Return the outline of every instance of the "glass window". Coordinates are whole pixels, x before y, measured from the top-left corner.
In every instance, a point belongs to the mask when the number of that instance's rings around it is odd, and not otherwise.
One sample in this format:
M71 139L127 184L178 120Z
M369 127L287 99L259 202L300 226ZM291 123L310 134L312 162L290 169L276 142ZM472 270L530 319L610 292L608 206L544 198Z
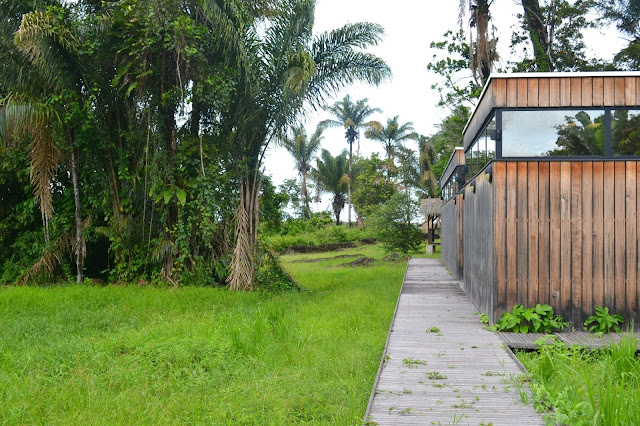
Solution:
M475 175L474 166L475 164L473 156L473 151L476 145L472 145L466 153L466 166L468 167L469 171L469 176L473 176Z
M484 138L484 133L481 133L480 137L478 139L475 144L474 152L475 168L475 174L479 173L481 161L480 160L481 155L481 151L480 147Z
M604 156L604 144L605 140L604 117L605 112L601 110L537 110L533 111L502 111L502 157L571 156Z
M614 156L636 156L640 155L640 110L613 110L611 113L612 151Z
M494 117L488 124L486 131L487 137L486 136L487 152L487 162L491 161L491 160L495 159L495 149L496 143L494 139L492 139L492 135L493 135L496 129L496 122Z

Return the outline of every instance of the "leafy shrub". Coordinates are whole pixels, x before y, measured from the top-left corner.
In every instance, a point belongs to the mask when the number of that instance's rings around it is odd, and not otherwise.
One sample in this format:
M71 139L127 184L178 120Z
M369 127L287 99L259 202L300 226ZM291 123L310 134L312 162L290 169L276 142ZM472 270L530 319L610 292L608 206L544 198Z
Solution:
M357 227L349 227L345 225L335 226L332 220L328 213L325 212L321 213L315 213L312 220L294 219L288 220L282 224L280 233L268 235L262 234L276 252L281 252L292 246L312 246L329 243L336 243L354 241L358 241L364 238L368 238L372 236L372 232L369 228L361 230Z
M596 314L588 317L584 324L585 328L591 332L595 332L598 334L610 333L611 331L620 332L619 324L622 324L625 320L620 314L610 314L608 307L596 306Z
M397 192L390 199L390 200L373 215L371 220L374 236L383 243L385 250L389 252L398 251L405 253L416 251L421 243L422 231L410 221L417 215L417 203L409 197Z
M301 289L290 274L286 272L280 262L277 254L268 243L263 241L259 243L256 265L256 276L257 288L270 291L282 291L299 290Z
M485 328L491 331L500 331L522 333L534 332L535 333L549 333L556 329L562 330L571 324L562 320L564 319L559 315L554 316L552 307L548 305L543 305L537 304L536 307L525 309L523 305L515 305L512 311L504 313L496 324Z

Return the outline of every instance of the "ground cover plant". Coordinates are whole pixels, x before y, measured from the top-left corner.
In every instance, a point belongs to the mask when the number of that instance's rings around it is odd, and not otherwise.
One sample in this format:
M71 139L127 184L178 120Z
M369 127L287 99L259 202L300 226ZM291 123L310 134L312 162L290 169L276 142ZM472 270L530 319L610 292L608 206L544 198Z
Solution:
M532 375L531 389L533 402L538 410L545 413L546 424L579 425L630 425L637 424L640 413L640 360L636 355L637 339L630 334L621 340L619 344L612 344L609 348L591 351L575 347L569 347L556 338L552 344L541 343L540 349L533 352L518 352L517 356Z
M599 334L604 334L612 332L610 331L620 332L620 328L619 325L625 322L624 318L618 314L610 314L608 308L606 307L597 306L595 314L587 318L584 324L585 328L592 332Z
M534 307L526 308L522 305L516 304L511 312L505 312L497 323L484 328L491 331L500 331L522 333L526 333L530 332L537 333L550 333L555 330L561 330L569 326L570 322L565 322L561 316L553 314L553 308L549 305L544 305L538 304ZM481 317L483 322L488 323L489 317L486 314Z
M37 423L86 424L193 423L220 424L288 424L304 422L319 424L354 424L362 421L402 281L406 261L382 261L385 254L378 246L360 246L334 255L360 254L377 260L366 268L341 266L352 259L345 257L316 262L292 263L296 260L335 256L331 253L282 257L284 264L304 290L284 292L231 292L227 289L195 286L185 287L71 285L50 287L0 287L0 424Z

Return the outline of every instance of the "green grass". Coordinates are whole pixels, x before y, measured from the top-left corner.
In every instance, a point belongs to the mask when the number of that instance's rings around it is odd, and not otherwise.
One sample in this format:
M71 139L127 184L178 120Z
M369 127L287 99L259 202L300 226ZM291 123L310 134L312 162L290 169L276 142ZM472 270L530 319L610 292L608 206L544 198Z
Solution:
M604 350L593 351L567 346L561 343L545 346L534 352L518 352L518 357L532 375L533 382L531 383L533 402L539 410L545 413L545 419L548 424L592 425L637 425L640 418L640 359L634 355L638 343L630 336ZM555 411L548 411L552 406Z
M340 266L356 258L313 263L290 263L305 257L323 257L358 253L378 259L384 255L378 247L365 246L340 252L284 257L284 262L306 291L293 293L235 293L222 289L201 287L165 288L128 286L70 286L43 288L0 287L0 424L137 424L141 423L218 424L350 424L361 423L379 363L404 272L406 262L378 262L364 269Z

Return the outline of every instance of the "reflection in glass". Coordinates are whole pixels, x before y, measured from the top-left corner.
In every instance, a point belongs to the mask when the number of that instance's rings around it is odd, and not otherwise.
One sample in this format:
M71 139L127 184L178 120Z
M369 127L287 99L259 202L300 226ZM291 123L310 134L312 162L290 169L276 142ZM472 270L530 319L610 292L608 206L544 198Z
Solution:
M469 175L474 177L475 173L475 166L474 168L475 163L473 159L473 151L476 145L472 145L466 153L465 158L465 162L469 170Z
M618 156L631 155L636 156L640 155L640 110L612 110L612 117L611 125L612 137L612 152L614 156Z
M502 156L507 157L567 156L604 156L604 110L573 111L561 110L540 110L538 111L502 111Z
M491 161L491 160L495 159L495 141L492 137L492 133L495 132L496 126L495 116L488 124L486 131L487 136L486 140L487 146L487 162Z

